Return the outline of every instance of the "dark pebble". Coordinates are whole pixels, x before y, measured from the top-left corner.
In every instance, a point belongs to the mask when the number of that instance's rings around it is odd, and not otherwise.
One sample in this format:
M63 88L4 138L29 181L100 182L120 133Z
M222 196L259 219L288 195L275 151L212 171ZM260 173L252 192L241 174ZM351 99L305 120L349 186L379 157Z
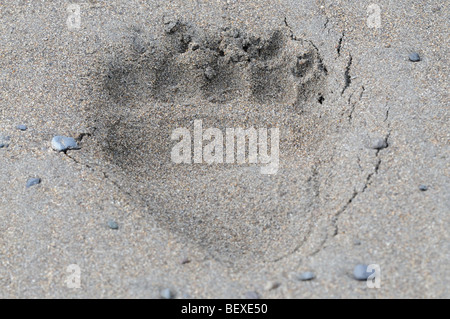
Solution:
M191 47L192 50L194 51L198 49L200 48L198 47L200 47L198 43L193 43Z
M26 129L29 128L25 125L21 124L22 125L18 125L16 128L22 131L28 130Z
M410 53L409 56L409 60L412 62L417 62L421 61L421 59L418 53L414 52L415 53Z
M119 228L118 224L114 221L113 220L109 220L108 223L109 228L116 230Z
M424 185L419 185L419 189L422 191L427 191L428 190L428 186Z
M39 178L29 178L26 184L27 189L28 188L34 186L41 183L41 179Z
M363 264L359 264L355 266L353 273L353 275L356 280L359 280L364 281L362 280L367 280L368 278L373 272L367 272L367 269L368 265Z

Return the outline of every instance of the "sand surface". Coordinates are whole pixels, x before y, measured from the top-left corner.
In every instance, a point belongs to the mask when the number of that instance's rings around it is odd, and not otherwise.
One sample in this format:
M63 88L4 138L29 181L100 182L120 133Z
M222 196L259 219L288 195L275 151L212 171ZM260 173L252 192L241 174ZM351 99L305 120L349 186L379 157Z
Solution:
M252 291L263 298L446 298L450 297L449 197L449 5L444 1L265 1L74 1L14 1L0 3L0 146L0 240L0 298L159 298L162 289L169 288L176 298L243 298ZM279 129L279 163L275 174L262 174L262 163L204 163L176 164L171 158L173 130L185 127L193 136L197 121L202 121L203 129L216 128L225 134L227 128ZM352 277L356 264L377 264L381 271L381 288L373 289ZM54 136L75 137L81 149L56 153L50 144ZM309 270L315 274L313 281L298 281L297 275ZM29 178L41 178L40 184L26 187ZM420 62L410 62L410 53L419 53ZM80 286L73 289L73 275L79 274ZM118 229L109 228L108 221L116 221Z

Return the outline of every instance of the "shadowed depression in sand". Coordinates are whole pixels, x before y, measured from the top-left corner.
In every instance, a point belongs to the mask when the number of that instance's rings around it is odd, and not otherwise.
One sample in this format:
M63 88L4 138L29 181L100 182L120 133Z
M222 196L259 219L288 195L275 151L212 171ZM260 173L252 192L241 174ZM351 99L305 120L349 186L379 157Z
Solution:
M95 142L99 144L104 159L119 168L136 192L135 198L151 206L152 213L163 225L205 248L218 258L230 261L246 257L258 256L263 260L276 260L297 249L308 239L312 224L317 217L311 214L315 198L313 173L301 156L313 152L307 132L320 124L310 108L320 109L325 92L327 71L314 44L308 41L295 38L287 27L256 36L231 27L205 31L188 23L177 20L166 22L164 35L151 35L138 28L131 29L129 46L110 53L109 60L98 62L102 69L97 73L96 84L100 97L89 112ZM170 137L173 130L179 127L192 128L195 119L203 120L203 127L226 128L279 128L281 133L280 148L280 170L276 176L261 176L256 165L228 164L224 165L172 164L169 153L174 144ZM272 243L284 243L284 250L273 249Z

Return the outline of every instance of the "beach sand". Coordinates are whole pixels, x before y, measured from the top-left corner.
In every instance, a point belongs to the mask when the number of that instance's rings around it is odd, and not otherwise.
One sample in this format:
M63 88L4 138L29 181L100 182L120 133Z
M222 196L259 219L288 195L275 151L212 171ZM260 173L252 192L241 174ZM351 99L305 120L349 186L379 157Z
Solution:
M448 34L449 8L445 2L371 1L197 1L57 1L11 1L0 6L0 85L0 202L0 298L160 298L162 289L169 289L175 298L244 298L251 291L263 298L449 298L449 109ZM195 151L188 155L190 163L174 163L170 154L177 141L170 138L175 129L184 128L194 137L194 124L201 122L204 130L214 128L226 139L227 128L258 129L270 131L268 145L274 144L273 128L279 129L279 161L273 174L264 174L265 163L194 163ZM353 269L357 264L378 265L381 272L380 289L370 289L366 282L353 279ZM54 136L75 137L81 149L55 152L50 144ZM315 273L313 281L298 281L297 275L307 271ZM40 183L26 188L29 178L40 178ZM412 52L420 56L418 63L410 60Z

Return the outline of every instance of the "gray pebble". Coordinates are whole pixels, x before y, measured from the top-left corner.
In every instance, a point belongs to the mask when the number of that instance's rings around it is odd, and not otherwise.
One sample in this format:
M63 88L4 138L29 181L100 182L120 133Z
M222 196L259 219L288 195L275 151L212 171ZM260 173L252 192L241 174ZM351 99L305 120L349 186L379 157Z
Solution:
M109 228L116 230L119 228L118 224L114 221L113 220L109 220L108 223Z
M25 125L21 124L16 127L16 128L22 131L28 130L26 129L29 128Z
M410 53L409 56L409 60L412 62L417 62L421 61L421 59L418 53L414 52L412 53Z
M140 38L139 37L135 37L133 40L133 47L136 52L140 54L143 54L147 50L145 42Z
M276 289L281 286L281 283L274 281L270 281L266 283L264 287L265 290L268 291Z
M63 151L79 149L79 147L75 139L71 137L57 136L53 137L53 138L51 142L52 148L56 151L60 152Z
M367 272L367 269L368 265L363 264L359 264L355 266L353 273L353 275L356 280L359 280L364 281L362 280L367 280L368 278L373 272Z
M29 178L26 184L27 189L28 188L34 186L41 183L41 179L39 178Z
M304 272L298 275L297 276L297 280L302 281L307 281L311 280L315 278L315 274L312 272Z
M172 299L174 298L174 294L169 288L165 288L160 291L160 294L161 298L166 299Z
M212 80L216 75L216 73L213 68L209 67L207 67L204 72L205 76L208 80Z
M164 31L168 34L174 33L179 23L177 22L179 21L171 21L165 24Z
M0 149L6 147L7 147L7 145L3 143L0 143Z
M260 297L258 293L254 291L249 291L245 293L245 299L259 299Z
M370 145L370 148L375 149L377 150L386 148L388 146L387 143L386 139L382 138L377 138L372 141Z
M419 189L422 191L427 191L428 190L428 186L424 185L419 185Z

